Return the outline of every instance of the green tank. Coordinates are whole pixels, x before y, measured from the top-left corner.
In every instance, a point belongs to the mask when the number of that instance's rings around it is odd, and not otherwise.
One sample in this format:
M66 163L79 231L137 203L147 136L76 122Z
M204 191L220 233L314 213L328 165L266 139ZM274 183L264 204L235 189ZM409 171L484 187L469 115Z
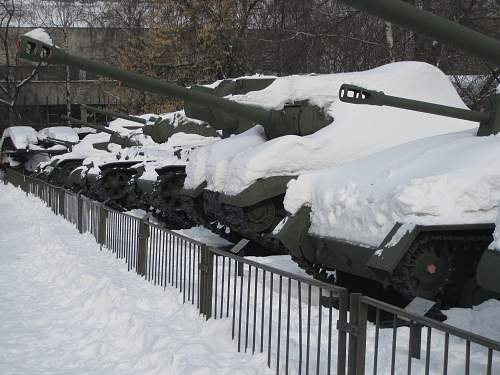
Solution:
M210 109L208 114L215 120L209 124L216 129L231 133L242 131L255 124L259 124L264 127L267 138L270 139L285 135L309 135L330 124L332 120L319 107L302 102L284 106L282 110L266 109L261 107L243 104L214 95L199 87L188 89L177 85L140 74L125 71L109 65L98 63L88 59L70 54L60 48L29 37L25 35L20 37L17 47L17 57L30 61L58 65L66 65L95 73L99 75L115 79L130 87L143 91L177 98L183 100L188 104ZM195 116L193 117L207 122L207 118L199 118ZM191 117L192 111L188 110L186 114Z
M287 248L297 262L309 272L319 278L332 280L334 270L336 283L366 293L393 290L406 301L419 297L440 301L445 306L471 306L490 298L500 298L500 252L487 248L493 240L494 223L464 224L416 225L406 229L401 223L396 223L378 247L356 244L343 238L321 236L310 233L312 209L304 205L294 216L289 216L276 236ZM398 0L341 0L345 3L381 17L386 20L428 36L435 40L448 44L496 65L500 65L500 42L496 40ZM499 114L500 94L494 94L485 102L480 112L386 95L381 92L346 84L340 88L339 97L341 101L349 103L392 107L478 122L477 136L497 135L500 130L500 118Z

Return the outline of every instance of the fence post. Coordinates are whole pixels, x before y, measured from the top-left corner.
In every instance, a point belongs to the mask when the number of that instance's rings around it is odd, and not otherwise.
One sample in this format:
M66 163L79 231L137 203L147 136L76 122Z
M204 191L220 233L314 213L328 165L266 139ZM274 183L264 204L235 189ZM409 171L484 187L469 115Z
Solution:
M83 233L83 200L81 195L79 194L78 193L77 200L77 227L80 233Z
M348 311L349 295L348 290L343 288L339 290L338 300L339 302L338 307L339 315L337 324L338 334L337 362L337 375L346 375L347 341L347 334L346 330L340 328L348 324L347 316L348 318Z
M59 215L65 217L65 191L63 188L59 188L58 197L59 205L58 203L59 209Z
M212 309L213 287L213 259L214 255L205 244L200 250L200 263L199 268L200 276L199 274L200 282L200 313L206 316L206 321L212 317Z
M101 203L99 213L99 219L98 238L98 242L100 245L101 251L103 246L106 244L106 232L107 224L108 212L105 208Z
M142 276L146 276L146 268L148 252L149 225L143 220L141 220L139 225L138 236L138 244L139 244L137 260L137 273Z
M352 293L350 299L350 310L349 333L349 346L348 369L348 375L365 375L366 342L367 316L367 306L360 301L361 295L360 293Z

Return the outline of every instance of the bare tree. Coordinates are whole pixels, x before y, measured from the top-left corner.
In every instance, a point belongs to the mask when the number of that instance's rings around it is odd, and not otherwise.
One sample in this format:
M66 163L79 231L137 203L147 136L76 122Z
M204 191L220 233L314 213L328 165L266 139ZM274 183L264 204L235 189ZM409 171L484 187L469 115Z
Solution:
M17 107L19 97L22 90L36 75L40 64L27 69L25 66L19 66L13 47L15 41L19 36L24 10L22 0L5 0L0 3L0 29L1 33L0 37L3 48L3 53L4 65L1 72L0 91L0 103L6 105L9 111L9 121L10 125L14 125L22 119Z
M70 28L82 25L88 26L89 23L88 12L85 12L86 8L83 3L64 0L53 0L49 1L40 1L32 4L31 15L32 24L50 28L56 28L60 33L60 38L56 43L60 43L62 48L68 49L69 45L69 34ZM72 103L71 90L71 84L72 80L70 67L66 66L65 82L66 88L65 92L66 110L67 116L71 116L71 107Z

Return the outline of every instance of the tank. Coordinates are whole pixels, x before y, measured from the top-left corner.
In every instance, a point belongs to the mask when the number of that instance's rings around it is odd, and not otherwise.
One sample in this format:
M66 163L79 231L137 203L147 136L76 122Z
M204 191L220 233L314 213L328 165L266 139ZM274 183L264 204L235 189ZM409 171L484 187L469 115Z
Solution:
M499 105L500 95L495 93L485 102L481 112L394 96L352 85L346 84L340 88L339 97L345 103L392 107L480 123L477 130L430 137L393 148L351 164L300 177L288 190L286 199L292 201L305 186L314 186L314 192L289 205L291 212L276 235L300 265L315 276L364 293L396 293L406 303L417 296L441 302L442 307L475 305L489 298L500 298L500 254L492 244L497 202L489 202L496 196L491 174L485 171L491 155L498 147L495 135L500 131ZM484 35L398 0L341 0L345 3L459 49L496 65L500 65L500 42ZM403 113L400 126L405 126Z
M40 164L48 161L51 156L61 154L67 152L68 144L60 140L47 137L39 139L38 134L33 128L26 126L15 126L5 129L0 140L0 145L2 164L7 165L13 168L19 169L26 173L35 173Z

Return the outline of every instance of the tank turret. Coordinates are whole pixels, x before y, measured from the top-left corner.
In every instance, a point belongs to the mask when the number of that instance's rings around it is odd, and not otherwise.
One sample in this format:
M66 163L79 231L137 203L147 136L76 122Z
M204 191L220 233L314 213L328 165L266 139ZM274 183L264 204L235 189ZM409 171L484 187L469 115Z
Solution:
M307 103L301 103L285 106L282 110L270 109L240 103L204 92L198 89L189 89L164 81L143 75L122 70L112 66L95 62L66 52L60 48L43 42L25 35L20 38L17 45L18 49L18 57L31 61L59 65L66 65L93 72L99 75L115 79L130 87L140 90L181 99L188 103L210 108L215 118L211 125L219 130L230 131L246 130L249 124L260 124L265 128L266 136L270 139L285 135L309 135L330 124L333 120L320 109ZM235 118L245 120L243 124L230 120Z

